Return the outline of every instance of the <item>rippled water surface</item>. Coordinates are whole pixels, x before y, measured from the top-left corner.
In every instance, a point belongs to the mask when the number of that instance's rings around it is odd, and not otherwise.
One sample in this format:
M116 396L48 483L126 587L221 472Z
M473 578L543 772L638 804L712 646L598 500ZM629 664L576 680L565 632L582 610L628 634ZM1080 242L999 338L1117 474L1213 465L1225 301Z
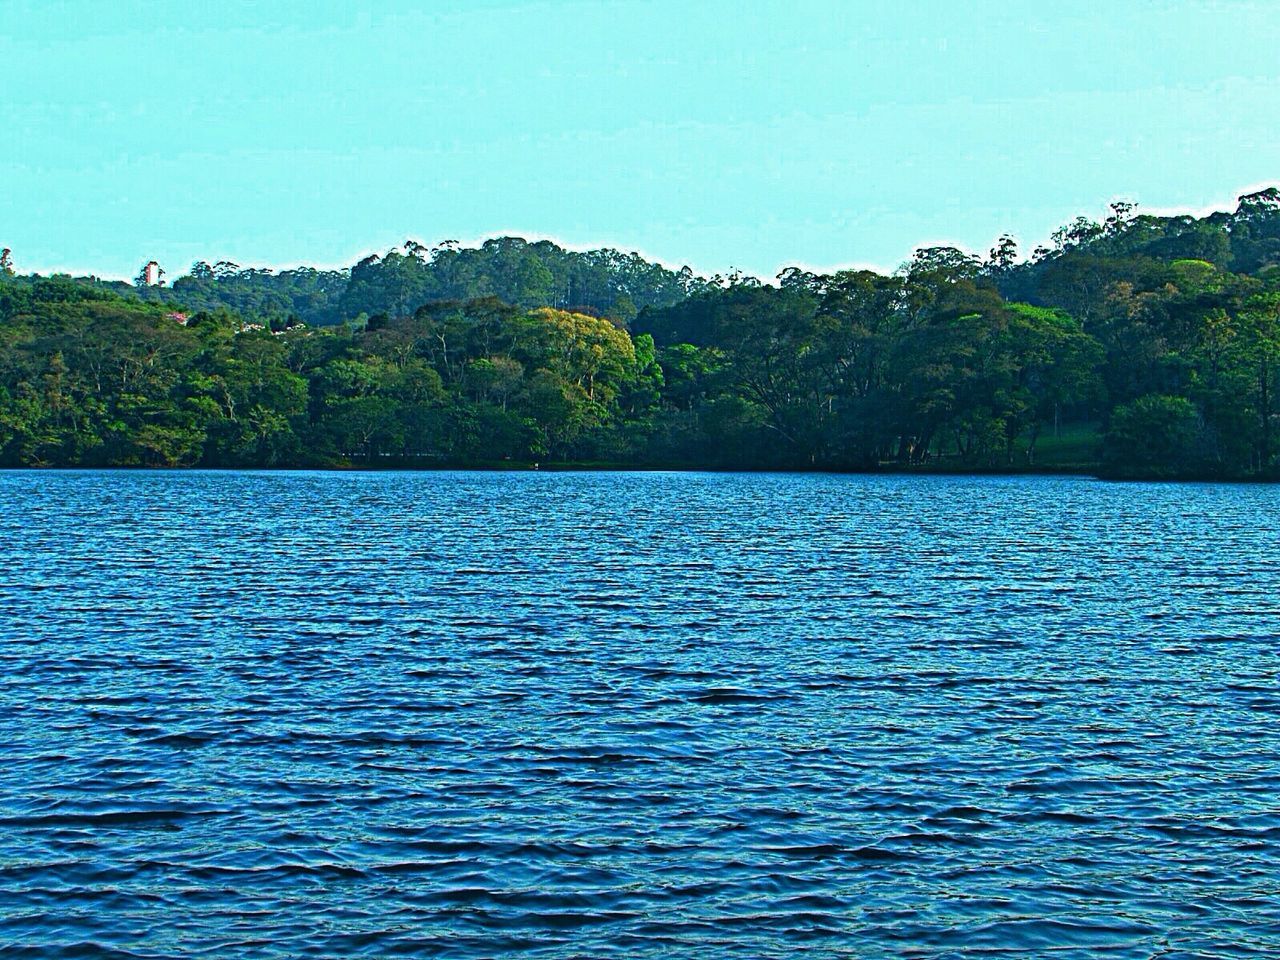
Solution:
M1280 490L1269 487L1111 485L1080 479L591 474L26 473L0 473L0 949L6 956L239 957L540 957L1027 956L1209 957L1280 954L1280 748L1277 637L1280 632Z

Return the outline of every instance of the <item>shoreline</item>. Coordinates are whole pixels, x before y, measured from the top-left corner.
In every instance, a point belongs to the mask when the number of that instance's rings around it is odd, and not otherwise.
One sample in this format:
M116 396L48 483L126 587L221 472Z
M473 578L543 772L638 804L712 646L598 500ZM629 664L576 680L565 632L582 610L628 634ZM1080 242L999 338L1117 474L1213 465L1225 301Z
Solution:
M1280 477L1228 476L1201 473L1180 475L1156 474L1109 474L1093 465L1058 465L1041 467L1008 467L970 468L935 466L884 466L872 469L725 466L678 463L637 464L612 461L558 461L552 462L512 461L421 464L369 463L218 466L194 465L153 466L141 465L84 465L76 464L3 466L0 472L136 472L140 473L185 472L233 473L238 472L307 473L630 473L747 474L913 477L1071 477L1114 483L1205 483L1241 485L1264 485L1280 483Z

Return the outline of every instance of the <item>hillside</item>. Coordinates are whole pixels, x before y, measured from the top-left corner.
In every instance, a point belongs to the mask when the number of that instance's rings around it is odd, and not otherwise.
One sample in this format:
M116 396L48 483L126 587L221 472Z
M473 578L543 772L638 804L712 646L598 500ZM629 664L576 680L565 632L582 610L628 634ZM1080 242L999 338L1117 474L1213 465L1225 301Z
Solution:
M783 271L775 285L740 276L703 279L612 250L575 253L550 243L501 238L473 248L409 244L341 271L270 271L200 263L168 287L0 274L0 463L8 465L470 465L551 461L722 468L872 470L1079 469L1115 476L1268 478L1276 476L1277 368L1280 364L1280 190L1244 195L1233 213L1155 218L1119 202L1101 224L1080 217L1025 259L1007 236L984 258L950 247L922 248L895 273Z

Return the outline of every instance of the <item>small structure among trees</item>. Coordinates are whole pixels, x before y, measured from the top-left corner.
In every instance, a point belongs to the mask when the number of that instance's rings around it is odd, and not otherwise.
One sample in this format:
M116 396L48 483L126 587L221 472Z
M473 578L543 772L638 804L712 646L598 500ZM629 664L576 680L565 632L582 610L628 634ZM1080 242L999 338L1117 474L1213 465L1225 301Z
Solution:
M135 280L135 285L139 287L156 287L164 285L165 272L155 260L151 260L144 265Z

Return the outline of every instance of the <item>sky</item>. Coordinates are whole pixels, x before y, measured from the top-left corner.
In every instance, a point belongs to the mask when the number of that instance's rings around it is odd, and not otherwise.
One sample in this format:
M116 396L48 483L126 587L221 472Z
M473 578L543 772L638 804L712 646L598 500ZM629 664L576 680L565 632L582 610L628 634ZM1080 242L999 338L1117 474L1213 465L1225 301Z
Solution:
M1131 199L1147 212L1232 207L1239 192L1280 181L1280 23L1271 0L1000 2L816 0L433 0L416 4L207 0L0 0L0 246L10 246L19 272L56 269L127 278L154 257L175 277L198 259L254 265L344 265L412 238L427 243L502 235L551 238L575 249L611 245L708 274L735 269L771 278L785 265L895 267L918 246L949 242L981 253L1004 231L1030 248L1079 213L1100 219L1111 199Z

